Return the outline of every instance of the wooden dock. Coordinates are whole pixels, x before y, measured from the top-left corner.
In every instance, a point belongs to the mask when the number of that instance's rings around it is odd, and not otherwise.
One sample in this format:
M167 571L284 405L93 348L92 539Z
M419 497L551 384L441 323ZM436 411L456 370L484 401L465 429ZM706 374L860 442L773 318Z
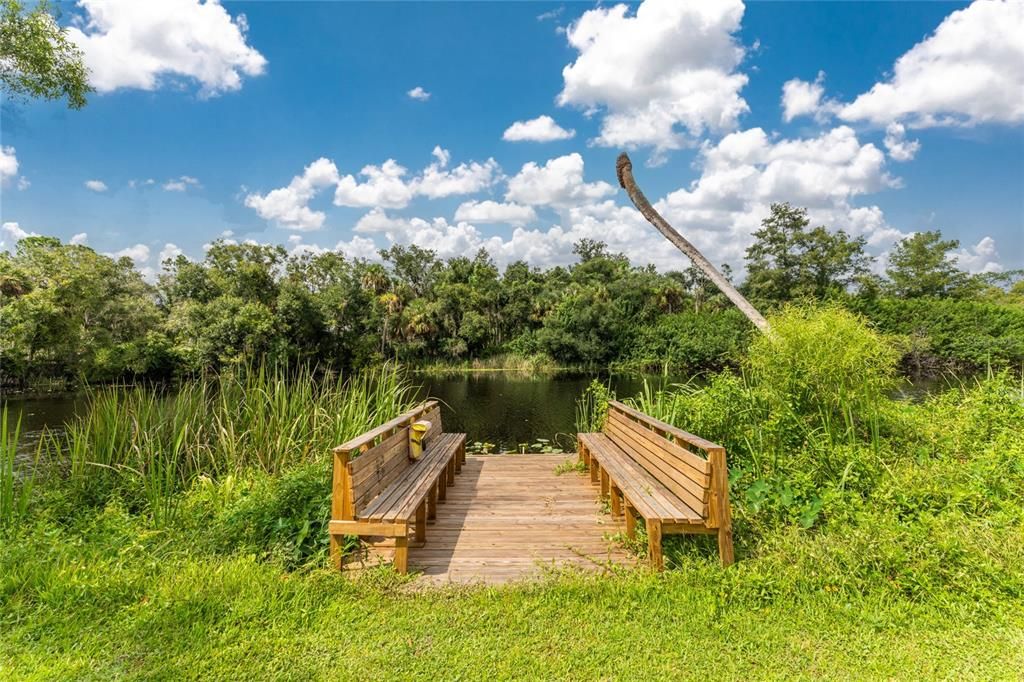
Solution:
M610 565L633 565L635 561L612 536L624 532L623 522L602 511L598 488L591 483L589 476L570 471L556 475L556 467L565 462L576 462L574 454L470 455L443 502L437 505L436 520L428 524L426 545L410 544L409 567L424 582L474 582L499 583L542 575L546 570L573 567L590 571L606 571ZM392 561L393 547L377 545L362 558L363 565Z

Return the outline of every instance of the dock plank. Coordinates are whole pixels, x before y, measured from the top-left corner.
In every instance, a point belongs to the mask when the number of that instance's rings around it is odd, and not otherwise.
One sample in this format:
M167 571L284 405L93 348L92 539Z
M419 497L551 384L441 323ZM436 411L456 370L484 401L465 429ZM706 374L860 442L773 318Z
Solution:
M555 467L575 457L571 454L516 454L512 455L469 455L453 486L447 489L447 499L437 507L437 518L426 527L427 544L409 549L409 569L420 574L417 580L426 583L499 583L532 578L552 569L606 570L609 565L635 565L635 560L611 536L625 532L622 521L602 512L597 492L587 476L571 471L556 476ZM371 548L364 564L390 561L394 550L387 543Z

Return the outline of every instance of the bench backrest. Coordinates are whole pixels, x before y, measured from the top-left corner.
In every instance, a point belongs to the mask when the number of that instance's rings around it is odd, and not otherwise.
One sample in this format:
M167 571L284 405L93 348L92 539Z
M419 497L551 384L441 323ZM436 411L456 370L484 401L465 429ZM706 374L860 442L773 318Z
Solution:
M443 431L440 411L437 401L429 401L353 439L334 449L334 470L332 490L332 518L345 520L352 519L386 488L401 478L414 463L409 458L409 428L415 422L421 420L431 421L432 426L424 440L425 447Z
M603 432L636 462L691 508L705 518L710 526L717 524L722 513L721 502L727 503L727 493L721 490L722 481L727 482L724 448L718 445L653 418L617 401L610 401ZM696 453L703 450L704 457Z

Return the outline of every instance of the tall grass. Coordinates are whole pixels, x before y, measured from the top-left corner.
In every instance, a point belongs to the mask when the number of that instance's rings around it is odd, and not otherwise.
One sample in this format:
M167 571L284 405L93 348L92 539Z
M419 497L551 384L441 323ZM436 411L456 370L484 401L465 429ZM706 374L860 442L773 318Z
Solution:
M891 398L899 347L855 315L836 308L793 308L772 316L772 333L755 340L739 374L726 371L710 378L705 386L674 386L659 392L646 391L631 401L639 410L726 446L738 553L744 559L758 557L778 563L768 573L784 570L789 563L811 572L830 570L854 591L887 584L903 593L918 595L955 586L987 596L1024 593L1024 574L1007 568L1019 560L1024 516L1019 503L1024 493L1024 393L1008 374L992 375L917 403ZM692 549L677 541L678 551Z
M0 414L0 526L9 524L24 516L27 510L32 491L36 471L34 467L19 477L17 470L17 453L22 419L20 414L12 426L9 419L8 408L4 405Z
M222 375L186 380L174 394L152 387L94 389L89 395L87 409L60 433L47 436L44 446L51 460L70 464L70 485L94 501L105 499L112 487L143 498L157 523L174 517L175 492L187 487L201 476L216 479L253 469L275 475L295 465L324 459L330 448L392 417L411 406L415 391L398 367L388 365L348 377L330 373L319 377L309 366L292 371L282 367L257 366Z
M577 433L593 433L602 431L607 414L609 401L616 397L607 385L598 380L594 379L580 397L576 400L575 421Z

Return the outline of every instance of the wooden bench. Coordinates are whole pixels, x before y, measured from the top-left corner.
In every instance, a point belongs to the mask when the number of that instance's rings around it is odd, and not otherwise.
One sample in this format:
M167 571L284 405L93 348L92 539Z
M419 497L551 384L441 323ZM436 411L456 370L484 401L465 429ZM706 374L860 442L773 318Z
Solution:
M428 401L416 408L334 449L331 520L329 524L331 558L339 571L343 565L342 549L344 536L395 538L394 567L400 573L407 572L411 524L415 533L415 542L426 543L426 521L435 519L437 502L445 499L447 486L452 485L465 460L465 434L443 433L440 410L436 401ZM409 429L418 420L431 421L431 427L425 437L422 457L414 461L409 458Z
M644 519L648 537L650 562L659 570L663 569L662 536L669 534L717 534L719 553L724 566L734 562L725 452L723 447L648 416L617 401L611 400L602 433L578 434L579 455L590 471L592 482L600 484L602 496L609 496L612 515L619 516L625 513L627 534L634 538L636 513ZM698 455L695 450L703 451L705 456Z

